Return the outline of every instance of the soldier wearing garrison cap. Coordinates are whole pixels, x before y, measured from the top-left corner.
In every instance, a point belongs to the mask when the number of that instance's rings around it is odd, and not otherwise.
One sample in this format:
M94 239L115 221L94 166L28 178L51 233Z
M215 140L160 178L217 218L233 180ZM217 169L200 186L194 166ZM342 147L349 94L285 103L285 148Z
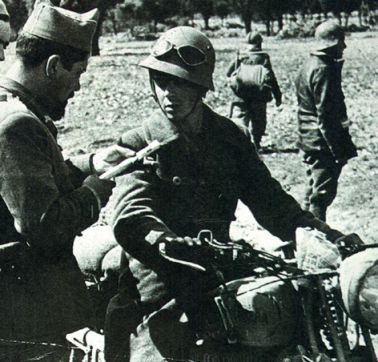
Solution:
M309 60L305 62L300 71L296 81L296 88L298 103L298 121L299 133L298 146L302 150L307 170L307 183L304 201L304 208L322 220L326 220L326 210L336 196L339 177L343 167L350 158L357 156L356 148L349 134L347 112L341 84L341 75L343 62L342 58L343 52L346 47L344 31L336 21L328 20L319 25L315 32L315 45Z
M68 101L80 88L80 77L86 70L90 53L92 39L96 26L97 10L82 15L40 2L34 9L16 43L16 58L5 78L0 82L0 255L5 250L8 256L7 263L0 265L0 286L1 290L0 307L0 338L4 339L42 342L62 342L66 333L91 324L91 312L84 282L72 251L73 239L83 230L97 221L101 207L105 205L112 191L114 182L101 179L97 176L132 153L118 146L111 147L96 154L79 156L65 161L57 141L57 130L53 123L63 116ZM12 360L29 360L32 356L32 348L28 348L28 353L17 345L16 351L8 351ZM49 360L61 360L50 355Z

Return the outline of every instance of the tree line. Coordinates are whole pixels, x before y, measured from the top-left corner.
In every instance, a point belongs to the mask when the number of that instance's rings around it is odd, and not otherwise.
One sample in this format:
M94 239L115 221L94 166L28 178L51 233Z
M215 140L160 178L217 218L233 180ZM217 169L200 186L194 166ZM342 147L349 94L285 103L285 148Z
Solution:
M268 36L270 34L272 21L277 21L279 29L283 29L283 17L288 14L300 14L304 17L314 13L331 13L339 19L342 13L346 14L346 18L354 11L358 11L360 15L378 8L378 0L50 0L54 5L79 12L84 12L97 7L100 13L98 28L95 37L93 55L99 54L98 40L100 35L102 26L110 10L116 7L125 14L125 17L147 22L154 24L164 23L173 16L180 16L192 18L199 12L202 16L206 29L209 29L209 19L214 15L224 18L229 15L235 15L239 16L247 32L251 31L251 21L261 21L266 23ZM11 17L11 25L16 33L21 29L34 4L34 0L5 0Z

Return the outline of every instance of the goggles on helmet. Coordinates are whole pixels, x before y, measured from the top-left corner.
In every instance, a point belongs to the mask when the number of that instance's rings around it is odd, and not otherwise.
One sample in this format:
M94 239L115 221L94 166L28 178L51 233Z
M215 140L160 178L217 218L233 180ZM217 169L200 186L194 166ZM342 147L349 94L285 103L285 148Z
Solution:
M206 54L201 50L193 46L189 45L177 46L169 41L165 39L160 38L154 45L152 48L151 55L155 57L160 57L165 55L174 50L178 53L177 54L184 63L189 66L198 66L206 63L207 59Z

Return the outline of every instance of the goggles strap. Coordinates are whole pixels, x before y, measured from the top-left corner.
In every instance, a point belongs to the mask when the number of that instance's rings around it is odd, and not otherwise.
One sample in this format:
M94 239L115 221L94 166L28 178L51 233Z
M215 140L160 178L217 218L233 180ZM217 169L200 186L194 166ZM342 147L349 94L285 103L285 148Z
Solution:
M150 73L149 79L152 92L153 93L152 96L155 101L156 102L163 113L164 115L165 113L165 112L163 108L160 103L156 94L156 90L155 85Z

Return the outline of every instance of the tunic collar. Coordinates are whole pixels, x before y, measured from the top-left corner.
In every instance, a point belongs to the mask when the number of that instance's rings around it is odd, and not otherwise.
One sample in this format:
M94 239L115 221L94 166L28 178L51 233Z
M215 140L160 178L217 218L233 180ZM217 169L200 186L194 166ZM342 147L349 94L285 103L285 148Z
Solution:
M339 65L344 63L344 59L342 58L336 59L338 58L334 58L325 52L321 51L314 51L310 53L312 56L316 56L323 60L325 62L337 64L339 64Z
M39 118L44 121L48 119L56 121L63 117L62 107L58 105L46 98L42 98L34 95L25 87L21 84L9 78L5 77L0 80L0 86L16 96Z

